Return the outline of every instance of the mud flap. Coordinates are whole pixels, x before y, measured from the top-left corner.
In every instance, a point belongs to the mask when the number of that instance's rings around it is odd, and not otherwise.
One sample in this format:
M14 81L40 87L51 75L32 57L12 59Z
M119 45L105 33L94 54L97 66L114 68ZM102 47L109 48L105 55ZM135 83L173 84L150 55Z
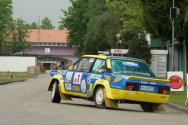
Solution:
M165 111L164 104L152 104L152 107L153 111Z
M59 93L62 100L72 100L70 96L62 93L61 90L60 86L59 88Z
M68 95L66 95L62 93L60 93L61 99L64 100L72 100L70 96Z
M117 101L109 99L108 100L105 96L105 107L110 108L117 109L118 107Z

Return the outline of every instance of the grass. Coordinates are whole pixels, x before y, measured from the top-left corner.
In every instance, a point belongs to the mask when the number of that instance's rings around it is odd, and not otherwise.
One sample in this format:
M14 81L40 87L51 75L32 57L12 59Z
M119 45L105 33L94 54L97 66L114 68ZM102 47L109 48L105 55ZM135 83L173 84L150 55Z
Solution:
M170 98L169 101L170 102L178 105L185 106L185 102L187 97L186 92L188 90L184 89L186 90L182 92L171 92ZM188 108L188 104L187 102L186 108Z
M10 82L14 81L25 80L25 79L34 77L34 75L26 73L27 72L0 72L0 85L6 82Z

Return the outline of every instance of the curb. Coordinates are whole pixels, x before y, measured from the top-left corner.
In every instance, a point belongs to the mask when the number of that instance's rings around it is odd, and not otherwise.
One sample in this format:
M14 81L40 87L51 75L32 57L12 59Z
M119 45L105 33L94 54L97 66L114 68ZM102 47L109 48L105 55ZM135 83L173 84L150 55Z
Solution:
M11 83L19 82L23 82L27 80L28 79L26 79L22 80L12 81L0 83L0 85L3 85Z
M178 110L182 111L186 113L188 113L188 108L186 108L182 106L172 103L168 102L167 104L166 102L166 105Z

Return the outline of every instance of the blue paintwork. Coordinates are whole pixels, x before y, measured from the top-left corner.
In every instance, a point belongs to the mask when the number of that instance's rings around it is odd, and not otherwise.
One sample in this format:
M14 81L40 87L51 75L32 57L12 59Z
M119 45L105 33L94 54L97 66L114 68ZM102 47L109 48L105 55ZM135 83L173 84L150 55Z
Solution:
M92 84L94 87L94 85L98 79L106 80L105 77L105 76L109 76L111 79L111 81L109 81L110 85L110 89L111 88L122 90L125 90L126 88L126 84L129 83L136 83L138 86L138 91L144 92L148 92L149 91L141 90L141 85L154 87L154 91L151 93L158 93L158 88L159 86L163 86L170 87L170 85L169 84L157 82L157 83L141 81L142 80L127 80L126 77L131 76L133 76L141 78L150 78L152 79L157 77L153 76L144 76L133 74L121 74L107 73L101 74L103 75L98 74L82 72L62 70L63 71L57 70L53 70L50 72L50 76L52 77L57 74L59 73L61 74L63 79L64 79L64 86L66 91L82 93L86 94L89 89L89 84ZM125 57L107 56L107 60L109 58L120 58L140 61L144 62L144 60L140 59ZM82 82L83 83L86 85L86 90L85 88L83 92L82 86ZM121 80L117 82L113 82L115 81L113 80L117 78L121 78ZM78 90L73 90L73 86L77 87L80 89ZM81 81L85 81L85 84L84 82ZM80 75L80 77L77 76Z
M58 70L51 70L50 75L52 77L58 73Z

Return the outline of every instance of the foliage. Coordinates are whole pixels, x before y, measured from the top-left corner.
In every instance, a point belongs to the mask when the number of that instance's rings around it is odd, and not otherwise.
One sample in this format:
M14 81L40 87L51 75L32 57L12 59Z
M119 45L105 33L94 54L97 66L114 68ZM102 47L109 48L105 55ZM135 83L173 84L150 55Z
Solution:
M30 42L29 44L26 40L27 35L28 37L28 30L29 24L27 23L23 20L18 18L18 19L14 21L14 26L11 32L9 32L9 37L10 35L9 41L8 39L7 44L4 45L4 53L9 54L23 54L24 50L30 47Z
M88 7L88 0L71 0L72 6L67 9L69 10L65 11L61 10L64 12L64 17L60 23L61 24L60 27L67 28L69 30L68 39L68 43L69 47L72 47L74 45L78 46L78 50L77 54L80 55L81 55L82 51L84 47L85 35L87 32L87 31L88 13L87 15Z
M66 28L69 30L68 41L69 46L75 45L78 46L78 55L81 55L85 53L90 54L95 54L100 50L109 50L110 48L115 46L115 42L113 38L115 35L119 30L119 19L112 13L111 13L105 5L105 0L94 0L96 1L90 0L77 0L75 1L71 0L72 5L73 6L69 7L68 11L63 11L65 16L65 18L59 23L61 23L60 27Z
M132 49L132 45L138 43L141 47L140 42L148 43L144 40L139 38L139 34L150 34L154 38L158 38L162 40L162 42L171 41L171 28L170 11L169 11L172 6L172 1L166 0L162 1L152 0L71 0L72 6L67 10L69 11L64 11L66 17L61 21L62 27L60 28L66 28L69 30L69 34L68 41L69 45L77 45L79 54L87 53L88 54L95 54L99 50L107 50L111 48L115 48L115 39L112 38L119 32L122 36L122 41L121 48L127 48ZM184 39L188 44L188 0L175 0L175 6L180 8L181 14L175 20L175 37L178 41L182 42ZM134 46L132 51L129 52L137 50ZM139 53L144 57L145 57L143 53ZM148 55L151 54L148 50ZM150 61L150 56L147 57Z
M170 41L172 36L170 14L170 7L172 7L172 2L174 1L165 0L161 1L157 1L139 0L143 3L142 4L144 11L144 25L146 26L146 30L153 36L159 38L164 42L166 41ZM185 39L187 35L184 34L186 34L188 25L187 26L186 13L187 9L186 9L188 5L188 1L186 0L175 0L175 6L179 8L180 8L180 15L174 20L175 22L175 40L176 38L179 42L183 42Z
M107 1L107 5L110 10L116 15L118 16L121 23L121 28L120 32L122 36L122 43L126 45L128 41L131 41L137 38L139 33L141 33L145 32L145 28L143 24L143 10L141 6L141 4L139 0L131 0L127 1L123 0L105 0ZM125 47L124 45L123 47Z
M3 49L3 47L2 47L4 43L6 38L5 37L5 32L6 34L7 30L10 30L12 26L12 20L13 22L12 15L12 0L1 0L0 3L0 53L2 53Z
M39 27L42 29L54 29L55 28L52 24L50 19L48 17L44 17L46 18L42 19L42 25Z
M29 27L29 29L38 29L38 26L36 22L32 22Z
M134 39L134 40L129 42L128 45L129 50L128 52L128 56L138 58L143 59L149 64L151 63L151 59L150 48L148 45L148 40L147 42L145 34L140 34L138 38Z
M120 27L119 21L116 16L112 13L108 9L105 5L105 0L94 0L96 1L90 0L88 4L89 6L89 21L87 25L87 30L86 39L84 45L84 52L88 54L95 54L98 52L96 51L100 51L111 50L109 49L116 46L115 42L113 38L118 31L119 33L119 25ZM94 45L96 46L93 46Z

